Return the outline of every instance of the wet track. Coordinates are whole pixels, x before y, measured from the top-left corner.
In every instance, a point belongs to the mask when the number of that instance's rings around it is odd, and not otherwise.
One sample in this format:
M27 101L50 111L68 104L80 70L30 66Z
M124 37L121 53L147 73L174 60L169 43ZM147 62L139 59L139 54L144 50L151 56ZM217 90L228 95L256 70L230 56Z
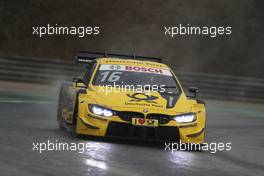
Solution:
M218 102L214 101L209 101L207 105L208 110L207 133L207 142L232 142L232 151L219 151L212 155L207 151L201 152L179 151L172 152L164 150L164 145L150 144L146 145L140 142L128 141L98 141L90 139L76 139L72 137L67 133L60 130L57 125L55 118L56 114L56 104L52 103L35 103L13 102L4 102L0 103L0 165L1 175L17 175L21 176L52 175L124 175L128 176L137 175L204 175L264 175L264 108L260 105ZM75 151L46 151L41 154L32 150L33 146L33 142L48 142L46 140L64 142L81 142L88 143L90 149L83 153L79 153Z

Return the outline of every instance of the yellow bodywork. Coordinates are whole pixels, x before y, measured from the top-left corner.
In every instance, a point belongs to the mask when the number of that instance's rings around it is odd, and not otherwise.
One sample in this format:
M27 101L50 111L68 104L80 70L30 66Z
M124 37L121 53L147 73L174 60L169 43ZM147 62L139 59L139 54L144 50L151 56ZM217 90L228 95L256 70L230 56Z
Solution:
M158 97L155 104L148 103L143 101L132 103L130 101L131 97L127 96L130 92L110 92L106 93L100 92L99 86L92 85L92 81L100 64L126 65L129 66L142 66L146 67L166 69L170 70L165 64L146 61L128 60L113 58L101 58L97 60L96 68L86 90L87 93L78 95L78 106L76 133L79 134L95 136L105 136L107 128L110 122L132 123L123 120L116 115L109 117L104 117L96 115L89 111L88 104L94 104L109 108L115 111L131 111L143 113L146 119L147 114L166 114L172 116L191 112L196 114L196 121L189 123L177 123L174 119L165 124L159 124L158 126L178 127L180 140L185 143L203 143L205 136L206 113L205 104L198 104L196 100L187 98L182 88L177 79L176 79L181 89L181 93L174 107L172 108L166 108L166 100L160 96L158 92L151 92L151 95ZM69 112L65 109L63 109L63 117L66 122L70 123L72 120L73 112ZM76 93L79 88L78 84L73 84L68 90ZM147 108L148 112L144 112ZM72 93L73 97L76 94Z

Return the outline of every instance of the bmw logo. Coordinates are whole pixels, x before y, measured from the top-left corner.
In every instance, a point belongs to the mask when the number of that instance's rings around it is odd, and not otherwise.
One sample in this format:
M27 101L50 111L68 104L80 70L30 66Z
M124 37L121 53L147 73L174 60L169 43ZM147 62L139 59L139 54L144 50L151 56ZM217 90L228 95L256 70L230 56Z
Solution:
M120 70L121 68L121 66L119 65L110 65L110 69L115 70Z
M149 111L146 109L144 109L143 112L146 113Z

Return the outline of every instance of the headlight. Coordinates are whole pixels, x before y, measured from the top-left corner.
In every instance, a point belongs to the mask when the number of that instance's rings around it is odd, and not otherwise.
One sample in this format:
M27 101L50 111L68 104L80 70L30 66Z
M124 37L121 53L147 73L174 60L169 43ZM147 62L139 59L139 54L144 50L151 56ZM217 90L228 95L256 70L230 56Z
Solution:
M112 109L105 108L101 106L97 105L87 105L89 106L89 110L93 113L97 115L109 117L114 115L114 111L110 110Z
M179 123L185 123L192 122L196 120L196 114L192 113L187 113L189 114L184 114L178 115L174 117L172 118Z

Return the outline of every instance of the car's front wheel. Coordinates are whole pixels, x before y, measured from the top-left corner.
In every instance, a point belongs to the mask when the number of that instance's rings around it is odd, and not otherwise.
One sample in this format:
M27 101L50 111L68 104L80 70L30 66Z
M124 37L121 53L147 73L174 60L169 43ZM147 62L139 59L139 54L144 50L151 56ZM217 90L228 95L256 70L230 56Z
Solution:
M78 96L76 96L75 106L73 114L73 119L72 124L71 133L73 137L80 137L80 136L77 132L78 115Z

